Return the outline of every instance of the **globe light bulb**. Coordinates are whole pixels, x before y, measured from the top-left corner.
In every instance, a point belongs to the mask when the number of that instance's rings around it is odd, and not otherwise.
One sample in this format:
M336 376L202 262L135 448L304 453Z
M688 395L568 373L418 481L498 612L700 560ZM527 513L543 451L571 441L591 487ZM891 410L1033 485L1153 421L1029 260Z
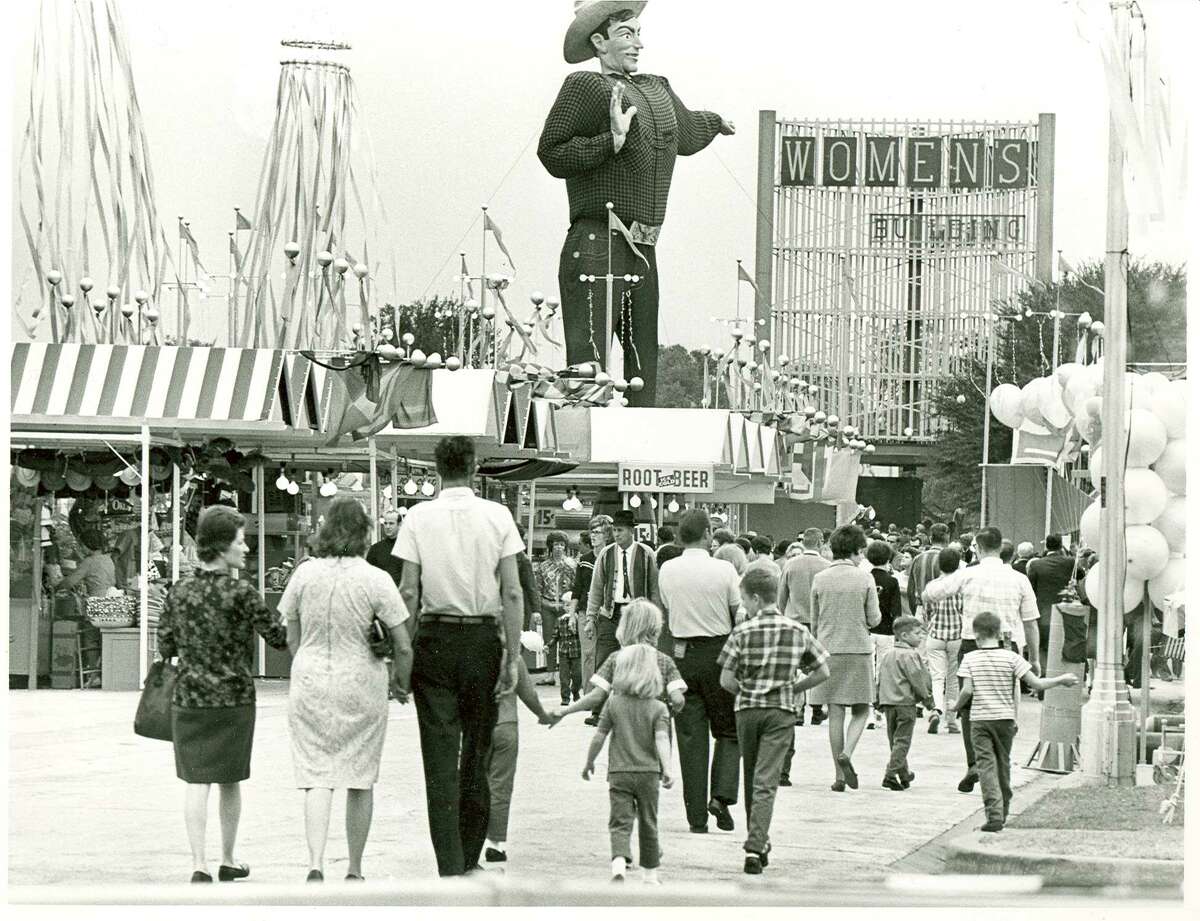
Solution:
M290 484L290 480L285 473L281 472L275 483L276 488L281 491L286 491Z
M402 488L404 493L409 496L413 496L417 493L419 488L414 479L410 476Z
M436 490L434 483L430 480L426 479L424 483L421 485L420 490L422 494L427 497L431 497L435 494Z
M668 504L667 509L669 513L674 514L680 510L680 506L677 500L673 498Z
M286 489L287 493L294 496L300 492L300 488L299 484L294 481L290 481Z
M337 484L331 480L325 480L322 484L319 491L322 497L329 498L335 495L338 491Z
M641 505L641 499L639 495L635 493L630 497L628 505L632 508L639 508Z

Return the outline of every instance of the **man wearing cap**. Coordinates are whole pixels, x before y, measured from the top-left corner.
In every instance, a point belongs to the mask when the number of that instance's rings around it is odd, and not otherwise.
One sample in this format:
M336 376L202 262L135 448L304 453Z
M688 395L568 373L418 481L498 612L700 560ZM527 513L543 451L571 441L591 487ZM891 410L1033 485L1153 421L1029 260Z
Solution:
M597 555L588 597L587 620L595 625L596 635L595 661L597 670L611 654L621 647L616 638L616 629L625 605L642 597L658 604L658 571L654 550L646 544L634 540L635 516L629 510L619 510L613 517L613 541ZM598 721L600 713L599 707L590 718Z
M598 360L606 367L613 330L606 330L606 288L602 279L609 270L609 251L614 276L612 320L623 347L626 376L641 376L644 388L628 395L631 406L654 406L657 371L658 284L656 246L663 221L676 156L688 156L703 150L717 134L733 135L734 124L712 112L687 110L663 77L637 74L642 43L638 16L646 5L645 0L576 0L574 18L564 39L564 58L572 65L599 58L600 71L577 71L568 75L545 122L537 156L551 175L566 180L571 224L560 258L559 281L568 363ZM627 229L637 254L626 239L609 231L607 203ZM596 276L597 282L580 281L580 275ZM640 281L626 283L623 277L638 275Z

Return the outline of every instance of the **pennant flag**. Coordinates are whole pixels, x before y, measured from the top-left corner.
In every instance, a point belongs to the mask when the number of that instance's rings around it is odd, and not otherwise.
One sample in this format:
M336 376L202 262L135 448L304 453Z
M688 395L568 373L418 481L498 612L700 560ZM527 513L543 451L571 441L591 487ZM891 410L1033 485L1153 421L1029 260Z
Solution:
M1058 269L1061 275L1077 274L1075 268L1064 258L1060 252L1058 256Z
M248 230L252 229L252 223L242 214L238 208L235 208L235 222L237 230Z
M616 231L621 233L630 248L645 265L649 268L649 263L647 258L640 250L633 239L631 231L625 225L617 215L614 209L609 209L609 228L610 232Z
M746 271L743 266L740 260L738 262L738 276L739 282L744 281L750 284L757 294L762 295L756 283Z
M179 238L185 241L191 254L194 264L203 274L208 275L207 271L204 267L200 259L197 241L193 237L187 224L180 217L179 222Z
M234 259L235 271L235 276L240 277L243 272L243 258L237 246L234 233L230 231L229 236L229 250Z
M344 434L360 440L380 432L390 424L398 429L412 429L432 425L437 421L432 402L432 372L396 362L381 368L374 360L360 367L333 369L331 376L330 406L327 430L332 433L328 445L333 446ZM378 387L377 399L371 400L369 392ZM369 381L369 377L377 377L377 381Z
M461 262L461 269L460 273L465 279L467 298L473 301L475 297L471 277L465 259L465 254L460 254Z
M1044 286L1042 282L1026 273L1009 266L1005 262L998 258L994 258L993 262L1000 270L1023 281L1032 286Z
M501 250L507 258L511 266L515 270L515 263L502 238L502 231L485 211L484 218L484 227L485 231L490 230L493 234L498 245Z

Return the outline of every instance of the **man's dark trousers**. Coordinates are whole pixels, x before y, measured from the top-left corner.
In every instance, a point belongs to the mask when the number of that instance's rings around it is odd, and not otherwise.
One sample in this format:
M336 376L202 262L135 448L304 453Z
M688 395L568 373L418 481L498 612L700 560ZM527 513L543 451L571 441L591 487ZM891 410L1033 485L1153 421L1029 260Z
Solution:
M598 671L609 656L621 649L616 637L616 629L619 624L624 604L616 603L613 609L613 617L609 618L597 613L596 670ZM602 706L593 711L593 715L598 719Z
M560 255L559 282L567 360L570 365L598 360L606 364L612 333L618 333L624 350L623 371L626 380L641 376L645 387L639 392L629 391L625 394L631 406L653 406L656 392L658 349L658 305L659 297L655 246L638 244L649 265L634 254L622 235L608 230L607 221L602 219L578 218L571 226ZM614 281L612 310L613 329L605 334L606 288L604 277L608 272L609 239L610 235ZM622 304L625 290L632 292L632 304L627 310ZM639 283L627 284L623 279L626 274L640 276ZM579 282L580 274L597 276L595 282ZM588 295L590 289L593 315L588 316Z
M490 619L483 624L463 625L430 621L419 626L414 649L412 688L416 707L425 779L429 827L440 876L460 875L477 865L485 840L490 804L487 770L498 712L494 694L501 667L502 647L495 622Z
M734 708L735 697L720 686L720 668L716 660L728 636L687 638L684 657L674 659L687 688L683 709L675 716L685 808L691 827L707 826L707 806L710 796L730 806L737 802L740 758ZM711 764L711 782L710 786L709 732L716 741Z
M886 717L887 734L891 752L889 761L885 770L885 776L903 781L908 779L909 772L907 757L911 744L914 727L917 717L917 708L913 705L882 705L881 709Z

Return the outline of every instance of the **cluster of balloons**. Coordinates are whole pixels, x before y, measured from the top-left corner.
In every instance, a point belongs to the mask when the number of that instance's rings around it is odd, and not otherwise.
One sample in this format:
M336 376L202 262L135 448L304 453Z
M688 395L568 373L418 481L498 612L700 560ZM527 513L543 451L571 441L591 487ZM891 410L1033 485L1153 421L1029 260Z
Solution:
M1152 603L1161 608L1166 597L1183 589L1185 581L1186 511L1186 425L1188 406L1187 383L1155 372L1141 374L1126 372L1124 381L1128 431L1126 438L1106 439L1101 427L1103 367L1067 363L1050 375L1030 382L1020 389L1010 383L998 386L991 395L989 407L998 420L1016 429L1027 423L1062 432L1073 426L1085 440L1092 485L1099 490L1105 450L1120 449L1125 457L1126 578L1123 609L1130 612L1140 604L1148 587ZM1085 546L1099 547L1101 530L1101 508L1097 498L1080 517L1080 538ZM1089 598L1100 599L1104 561L1090 570L1085 586Z

